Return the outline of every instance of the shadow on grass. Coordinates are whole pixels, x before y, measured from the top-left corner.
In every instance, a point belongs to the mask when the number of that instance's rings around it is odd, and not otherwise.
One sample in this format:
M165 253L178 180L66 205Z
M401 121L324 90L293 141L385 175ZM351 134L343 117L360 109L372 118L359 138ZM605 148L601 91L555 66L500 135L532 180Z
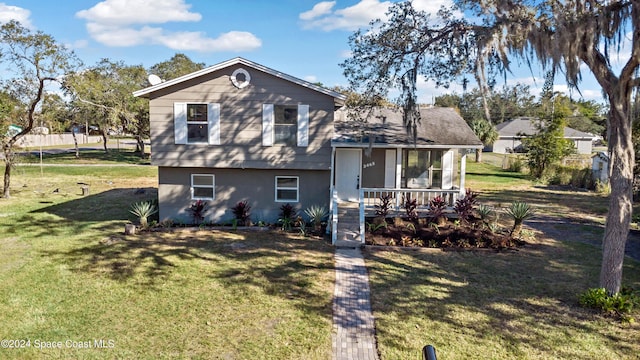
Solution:
M574 334L598 332L599 328L588 323L595 318L592 313L577 306L577 294L596 284L599 255L595 253L586 260L583 255L589 251L575 251L580 244L558 246L539 245L529 250L516 253L495 254L477 253L403 253L396 255L374 251L366 252L372 288L372 305L375 313L384 314L377 322L378 339L383 347L406 353L416 353L420 348L412 348L402 333L416 331L410 327L404 328L396 324L408 324L412 327L436 329L436 334L424 333L424 343L440 340L436 345L444 350L450 347L465 347L454 340L463 338L474 344L474 339L493 339L491 345L503 347L509 358L527 357L526 349L538 349L557 358L572 358L571 349L581 348L584 344L568 335L562 339L548 339L548 332L559 327L570 329ZM609 349L618 349L628 354L636 350L627 339L618 338L615 332L601 331ZM452 330L451 337L441 334Z
M215 279L228 287L238 286L242 287L253 286L268 295L293 300L306 311L315 311L330 314L331 303L327 299L326 292L318 291L313 280L319 272L333 270L331 247L325 240L317 238L302 239L274 231L223 232L188 229L171 229L163 231L144 233L131 237L120 234L65 251L45 251L43 255L68 266L74 270L107 277L113 280L125 283L131 282L153 289L168 281L174 282L187 281L184 277L193 276ZM188 271L191 275L185 275L184 271Z
M79 234L89 229L106 230L111 232L115 230L113 221L132 221L136 219L129 211L131 204L135 202L153 200L157 199L157 188L134 189L130 188L119 188L105 191L100 193L58 203L50 206L48 201L40 201L41 205L48 205L25 214L5 226L4 231L9 234L29 234L28 236L34 238L57 236L67 234Z

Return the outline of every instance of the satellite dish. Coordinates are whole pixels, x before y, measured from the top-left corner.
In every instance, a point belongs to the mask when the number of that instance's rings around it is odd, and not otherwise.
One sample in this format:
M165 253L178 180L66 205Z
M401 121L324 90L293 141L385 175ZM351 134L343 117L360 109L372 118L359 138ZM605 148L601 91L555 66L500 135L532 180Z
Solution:
M156 85L162 83L162 79L158 76L154 74L150 74L148 77L148 80L151 85Z

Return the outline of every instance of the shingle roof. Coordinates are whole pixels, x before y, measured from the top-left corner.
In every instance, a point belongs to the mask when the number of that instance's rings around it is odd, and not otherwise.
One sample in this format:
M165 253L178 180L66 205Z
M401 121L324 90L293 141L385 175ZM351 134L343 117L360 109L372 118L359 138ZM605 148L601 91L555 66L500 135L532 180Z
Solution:
M511 137L523 135L533 135L537 133L539 129L534 125L540 119L533 117L519 117L512 120L501 123L496 126L496 130L498 131L500 137ZM593 139L594 135L579 131L569 127L564 127L564 138L578 138Z
M401 110L393 108L375 108L371 115L363 122L348 119L347 114L348 109L343 108L336 111L334 126L334 136L332 140L332 146L358 146L370 144L374 146L395 145L400 146L439 147L482 148L483 144L473 132L462 117L453 108L431 107L420 109L421 118L417 131L417 136L415 144L412 137L408 135L403 123Z

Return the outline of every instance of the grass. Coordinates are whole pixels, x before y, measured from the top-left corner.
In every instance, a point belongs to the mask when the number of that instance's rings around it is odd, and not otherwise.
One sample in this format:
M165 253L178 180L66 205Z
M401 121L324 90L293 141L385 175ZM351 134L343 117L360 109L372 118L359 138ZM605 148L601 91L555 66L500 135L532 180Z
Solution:
M96 160L103 166L19 166L14 170L12 198L0 201L0 338L32 340L32 349L1 349L1 358L119 358L326 359L331 357L331 307L334 277L332 249L325 241L276 233L201 231L191 229L151 232L128 238L122 234L125 223L136 219L128 210L132 203L157 197L157 168L150 166L117 166L107 159ZM579 307L577 294L597 285L601 254L599 244L608 198L590 192L540 185L520 174L504 172L494 166L469 162L467 184L480 194L480 202L502 207L514 200L526 201L538 209L538 217L524 222L537 237L517 252L366 251L378 345L382 359L417 359L424 344L434 344L442 359L543 359L556 358L587 359L639 358L638 323L624 323ZM626 259L624 284L640 290L640 263ZM81 344L112 340L113 348L66 349L65 339ZM63 341L63 349L34 350L34 340ZM90 184L90 196L82 196L79 183Z
M147 157L143 158L132 149L109 149L108 153L103 150L91 149L81 149L79 158L75 158L75 152L67 152L47 154L43 154L43 164L78 164L82 165L99 163L104 164L123 165L121 164L149 165L151 160ZM40 155L34 152L30 152L22 155L20 159L20 163L31 164L40 164Z
M577 295L597 283L600 256L593 246L577 243L563 244L552 241L542 241L521 251L505 253L441 252L387 252L377 251L366 253L372 291L372 305L376 321L378 346L382 359L414 359L424 345L431 344L437 349L439 357L450 359L589 359L593 358L606 359L635 358L640 352L637 336L640 326L636 323L621 323L613 319L600 316L580 307L577 302ZM640 267L637 262L627 261L625 284L640 288Z
M579 306L578 295L589 288L597 286L601 259L600 243L607 206L606 196L574 189L542 186L520 174L505 172L492 165L469 162L468 186L480 192L479 202L501 208L515 200L526 201L537 209L537 217L525 223L536 237L526 247L514 252L494 253L423 251L369 251L365 253L370 277L372 306L376 323L378 347L382 359L400 359L417 358L421 348L429 343L436 347L439 357L449 359L592 359L638 358L640 345L637 341L638 323L623 323L614 318L602 316ZM623 284L640 290L640 262L626 258ZM635 311L634 317L640 321L640 311ZM503 217L503 225L512 222Z
M157 185L156 168L148 166L46 166L41 175L38 167L18 167L14 173L12 199L0 199L0 274L3 280L0 284L0 339L31 339L31 349L2 349L0 357L14 359L50 357L55 358L224 358L233 359L256 358L273 359L296 358L325 359L331 356L331 303L333 288L333 263L331 247L323 240L259 232L220 232L183 229L169 232L152 232L133 237L123 236L124 223L135 218L128 211L130 203L155 198ZM36 341L63 341L63 349L34 349ZM78 182L90 183L91 195L82 197ZM103 340L114 348L94 348L94 340ZM88 349L67 348L66 339L70 345L93 345Z

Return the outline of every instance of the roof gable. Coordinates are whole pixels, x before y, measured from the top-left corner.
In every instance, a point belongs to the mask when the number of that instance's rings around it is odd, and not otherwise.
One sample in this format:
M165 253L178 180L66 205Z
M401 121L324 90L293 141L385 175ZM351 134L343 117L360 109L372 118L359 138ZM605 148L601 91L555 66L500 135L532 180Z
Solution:
M133 95L137 97L148 97L153 92L164 89L211 73L232 66L241 65L252 68L307 88L332 97L337 100L342 101L346 100L346 96L342 94L281 72L240 57L231 59L192 73L173 79L133 92Z

